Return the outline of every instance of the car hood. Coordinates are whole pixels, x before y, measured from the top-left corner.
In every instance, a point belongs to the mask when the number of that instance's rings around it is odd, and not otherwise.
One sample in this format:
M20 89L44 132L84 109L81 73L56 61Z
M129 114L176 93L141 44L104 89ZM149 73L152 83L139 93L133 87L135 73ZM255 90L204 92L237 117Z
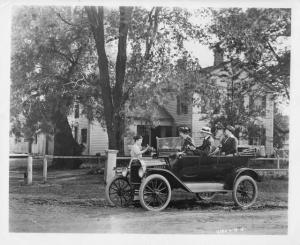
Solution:
M153 158L142 158L141 161L143 161L147 167L156 166L167 165L166 161L164 160L166 159L160 158L155 159Z

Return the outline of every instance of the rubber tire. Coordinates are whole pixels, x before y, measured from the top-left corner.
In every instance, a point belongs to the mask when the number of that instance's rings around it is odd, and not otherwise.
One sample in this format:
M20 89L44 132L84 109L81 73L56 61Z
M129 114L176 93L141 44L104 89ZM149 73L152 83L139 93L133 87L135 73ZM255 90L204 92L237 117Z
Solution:
M202 193L196 193L197 198L202 201L209 201L213 199L216 195L218 193L214 192L213 191L213 195L210 197L209 198L205 197L201 197L200 194Z
M139 194L140 202L143 208L144 208L149 211L156 211L158 212L164 210L168 205L171 199L171 188L169 183L167 179L161 175L157 174L154 174L147 177L147 178L143 180L139 190ZM159 208L152 208L147 205L146 204L144 200L143 192L145 187L148 183L150 180L154 179L157 178L163 180L167 186L169 194L167 200L163 206Z
M115 180L120 179L124 179L129 184L128 180L125 178L120 176L116 176L110 180L109 181L107 184L105 188L105 195L106 199L110 205L115 207L116 206L110 198L109 193L109 189L111 185ZM133 195L132 197L132 202L133 200ZM123 205L126 206L128 205Z
M242 208L248 208L254 204L257 198L258 192L258 190L256 182L252 177L247 175L242 175L244 176L241 176L235 181L233 189L233 193L232 193L235 204L236 205ZM254 197L252 201L249 204L245 205L242 204L238 201L237 196L237 189L240 183L245 180L251 181L254 186Z

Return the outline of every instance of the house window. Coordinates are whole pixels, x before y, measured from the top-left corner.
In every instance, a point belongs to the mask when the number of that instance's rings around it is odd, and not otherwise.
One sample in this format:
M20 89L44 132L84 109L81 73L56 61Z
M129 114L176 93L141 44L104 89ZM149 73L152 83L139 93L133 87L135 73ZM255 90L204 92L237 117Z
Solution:
M74 117L77 118L79 118L79 104L76 104L75 107L75 113Z
M187 97L181 96L177 96L177 114L179 115L184 114L188 114L188 102L186 98Z
M87 143L87 130L88 129L85 128L81 129L81 143Z
M37 144L38 138L36 133L34 136L34 144Z
M265 145L266 139L266 131L264 127L255 126L253 127L248 129L249 131L249 145Z
M249 98L249 111L252 112L260 112L258 113L262 116L265 116L266 112L266 96L258 96L254 97L254 95L251 95Z
M201 113L203 114L207 113L207 98L206 100L203 96L201 99Z
M21 142L21 138L20 137L16 137L15 140L15 144L16 144L20 142Z
M146 145L150 143L150 137L149 133L150 131L148 126L142 125L137 125L137 135L139 135L143 137L142 145L144 145L142 146Z
M78 141L78 127L76 126L74 126L74 138L77 143Z

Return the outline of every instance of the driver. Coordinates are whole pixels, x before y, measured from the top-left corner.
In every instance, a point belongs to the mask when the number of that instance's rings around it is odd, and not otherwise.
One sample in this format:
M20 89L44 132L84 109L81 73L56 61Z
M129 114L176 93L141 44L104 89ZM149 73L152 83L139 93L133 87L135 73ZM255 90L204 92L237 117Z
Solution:
M190 130L188 127L179 127L178 132L179 130L179 135L184 141L181 150L182 151L178 153L179 155L184 153L188 153L191 152L191 148L195 148L195 144L192 138L189 136Z
M146 169L145 163L141 160L142 156L145 152L149 150L149 145L144 149L142 151L142 146L141 146L143 138L142 136L138 135L133 137L134 141L134 144L132 145L130 154L131 156L131 160L135 159L139 159L141 163L144 170Z

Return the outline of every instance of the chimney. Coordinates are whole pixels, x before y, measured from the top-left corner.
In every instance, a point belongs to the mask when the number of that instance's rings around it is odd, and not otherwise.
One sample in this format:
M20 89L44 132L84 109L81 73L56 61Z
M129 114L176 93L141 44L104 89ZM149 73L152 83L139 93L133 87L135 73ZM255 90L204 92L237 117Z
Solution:
M223 56L224 52L222 48L221 48L219 43L215 45L213 49L214 55L214 66L218 66L219 64L223 63L224 59Z

